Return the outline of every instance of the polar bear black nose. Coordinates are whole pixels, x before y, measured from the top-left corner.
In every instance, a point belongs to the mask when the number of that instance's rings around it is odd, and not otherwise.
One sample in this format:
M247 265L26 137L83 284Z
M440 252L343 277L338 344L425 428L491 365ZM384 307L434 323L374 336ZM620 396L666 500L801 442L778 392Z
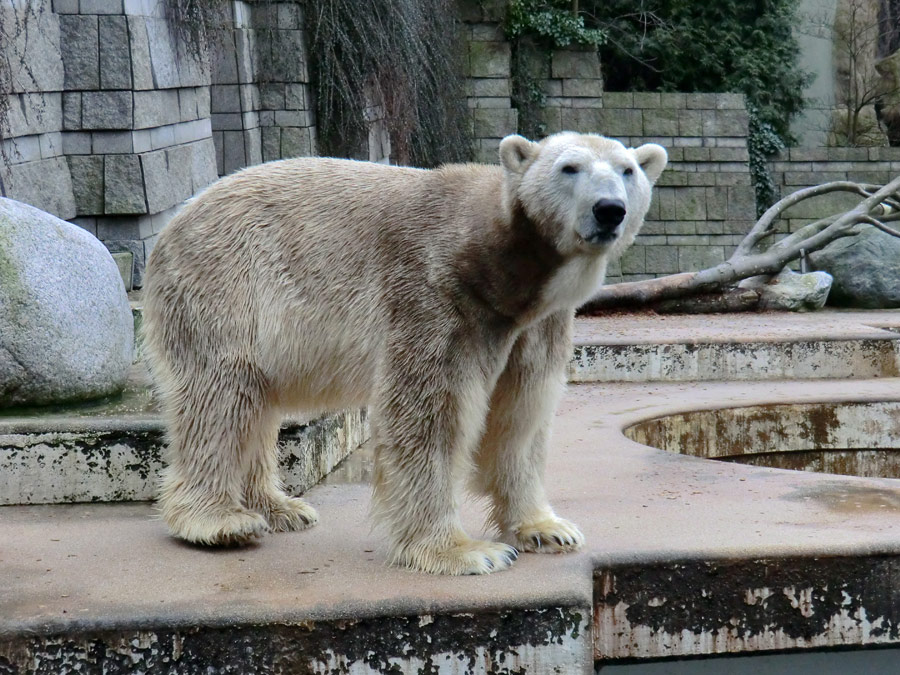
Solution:
M592 210L600 230L605 233L610 233L622 222L626 214L626 210L624 202L620 200L605 199L601 199L594 204Z

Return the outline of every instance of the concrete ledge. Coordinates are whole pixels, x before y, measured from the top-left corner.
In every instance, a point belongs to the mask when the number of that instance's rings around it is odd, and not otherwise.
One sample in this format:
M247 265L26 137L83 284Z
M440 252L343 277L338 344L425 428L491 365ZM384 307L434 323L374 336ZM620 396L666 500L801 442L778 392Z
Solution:
M180 673L238 672L244 675L276 673L394 673L399 675L430 672L465 673L507 673L532 672L533 664L542 664L546 672L570 673L589 672L588 644L590 608L553 607L515 610L327 620L175 628L98 631L72 637L35 635L24 644L0 639L0 661L12 668L11 673L30 673L29 664L40 661L43 672L102 672L106 675L167 672Z
M669 316L643 313L580 318L576 324L574 355L568 367L568 376L571 382L624 382L807 379L896 377L900 374L900 312L895 310L873 311L826 311L805 314L781 312L713 315Z
M900 555L880 556L698 561L694 560L604 568L595 571L595 659L607 663L638 658L665 658L863 644L872 645L900 643L900 594L895 581L900 573Z
M13 415L0 416L0 505L153 500L155 496L159 473L163 465L164 429L146 382L143 366L137 364L128 386L121 396L97 403L46 409L19 410ZM366 410L354 410L311 418L295 417L285 421L279 435L282 477L288 490L295 494L306 492L368 438L369 432Z
M114 420L60 418L32 424L0 422L0 505L154 500L163 463L164 431L160 420L154 417L148 419ZM279 435L281 473L286 489L293 494L301 494L318 482L369 436L365 409L322 416L305 423L289 423L283 426Z

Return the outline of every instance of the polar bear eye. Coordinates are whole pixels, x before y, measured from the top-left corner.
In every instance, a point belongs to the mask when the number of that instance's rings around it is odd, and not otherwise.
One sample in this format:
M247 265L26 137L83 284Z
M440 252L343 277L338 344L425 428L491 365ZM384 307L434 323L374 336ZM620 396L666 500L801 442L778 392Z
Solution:
M633 175L633 169L629 167L624 170L623 173L624 176L629 176Z
M579 170L576 166L572 165L566 165L561 168L562 173L572 175L577 174Z

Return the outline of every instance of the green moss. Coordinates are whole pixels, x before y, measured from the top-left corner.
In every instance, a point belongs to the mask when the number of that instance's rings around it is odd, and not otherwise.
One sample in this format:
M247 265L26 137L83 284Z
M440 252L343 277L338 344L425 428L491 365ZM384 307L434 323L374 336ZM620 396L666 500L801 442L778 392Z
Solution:
M19 271L12 254L11 228L0 220L0 296L10 316L8 318L9 322L14 323L18 320L19 311L21 306L27 300L27 291L22 282Z

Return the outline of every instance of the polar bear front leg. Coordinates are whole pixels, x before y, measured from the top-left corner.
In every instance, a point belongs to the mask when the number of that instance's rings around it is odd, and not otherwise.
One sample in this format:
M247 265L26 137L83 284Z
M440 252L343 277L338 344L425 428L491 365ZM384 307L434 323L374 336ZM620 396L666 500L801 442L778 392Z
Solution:
M431 573L455 575L486 574L508 568L518 556L516 549L504 543L477 540L468 536L461 525L458 512L461 492L470 466L471 455L483 427L488 397L485 364L479 361L479 349L450 340L443 344L419 345L413 350L395 344L380 367L378 390L372 421L376 463L372 514L390 537L392 563Z
M546 497L544 487L544 472L552 419L565 385L565 366L571 351L572 312L560 312L521 333L513 348L506 366L493 392L484 436L476 456L477 472L475 476L476 487L492 497L491 517L504 540L514 544L518 549L531 552L566 552L576 550L584 544L584 537L575 524L556 516Z

